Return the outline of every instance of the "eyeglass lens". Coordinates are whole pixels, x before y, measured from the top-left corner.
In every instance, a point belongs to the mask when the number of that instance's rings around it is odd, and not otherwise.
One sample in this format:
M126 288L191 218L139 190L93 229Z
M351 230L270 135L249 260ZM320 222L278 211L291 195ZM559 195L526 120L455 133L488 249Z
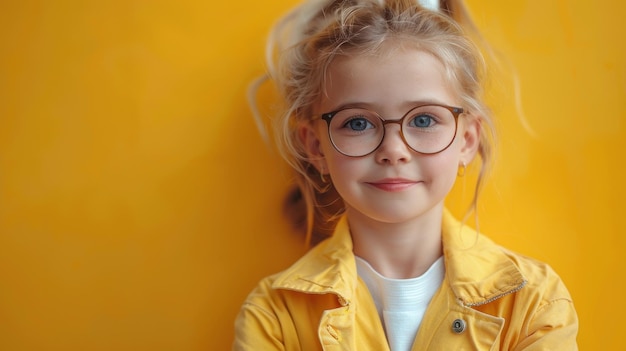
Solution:
M400 120L384 120L375 112L366 109L352 108L341 110L335 113L329 123L329 135L333 144L338 151L349 156L364 156L376 150L382 142L385 134L385 124L396 123L401 124L401 134L405 142L410 148L419 153L430 154L440 152L450 145L456 134L456 119L454 113L445 107L436 105L418 106L411 110Z

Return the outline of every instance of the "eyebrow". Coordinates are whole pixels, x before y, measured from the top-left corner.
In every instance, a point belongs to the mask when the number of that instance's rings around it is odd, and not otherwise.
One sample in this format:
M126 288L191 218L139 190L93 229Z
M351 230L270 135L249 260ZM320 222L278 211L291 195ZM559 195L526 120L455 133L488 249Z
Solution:
M332 109L331 111L336 111L344 109L353 108L362 108L376 111L376 110L380 109L381 105L371 102L360 102L356 101L354 102L349 102L341 104ZM423 105L435 104L444 105L456 105L456 103L452 103L443 101L436 99L421 99L419 100L414 100L402 102L399 106L403 106L410 109L410 108Z

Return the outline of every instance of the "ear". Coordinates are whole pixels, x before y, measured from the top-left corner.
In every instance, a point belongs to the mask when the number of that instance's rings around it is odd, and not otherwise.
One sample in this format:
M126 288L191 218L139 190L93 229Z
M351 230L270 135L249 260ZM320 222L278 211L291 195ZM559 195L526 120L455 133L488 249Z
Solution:
M480 145L481 135L481 120L479 117L472 115L466 115L463 119L463 126L461 129L462 134L461 139L462 144L460 152L460 157L459 161L465 164L469 164L475 157Z
M300 126L298 130L298 135L307 155L309 161L318 171L321 175L329 173L321 142L318 128L317 130L311 121L310 123L306 123Z

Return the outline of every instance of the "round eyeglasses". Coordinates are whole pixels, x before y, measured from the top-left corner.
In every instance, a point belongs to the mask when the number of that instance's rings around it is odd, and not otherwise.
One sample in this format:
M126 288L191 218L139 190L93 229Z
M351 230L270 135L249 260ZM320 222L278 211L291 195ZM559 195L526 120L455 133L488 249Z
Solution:
M336 150L346 156L357 157L365 156L375 151L381 145L385 135L385 125L392 123L401 125L400 132L402 139L407 146L414 151L423 154L436 154L448 148L452 143L456 135L458 118L463 112L462 108L438 104L427 104L414 107L410 110L399 120L385 120L378 113L362 108L346 108L323 114L321 118L327 122L329 137Z

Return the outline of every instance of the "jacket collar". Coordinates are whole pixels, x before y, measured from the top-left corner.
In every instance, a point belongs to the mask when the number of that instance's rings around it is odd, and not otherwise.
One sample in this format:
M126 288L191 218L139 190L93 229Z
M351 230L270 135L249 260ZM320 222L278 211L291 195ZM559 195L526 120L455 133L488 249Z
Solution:
M320 294L333 293L338 295L340 299L347 303L352 300L357 279L356 263L354 258L352 241L346 217L344 215L339 221L334 232L333 236L323 241L313 248L289 268L277 277L273 284L273 288L299 291L314 294Z
M527 281L505 250L471 228L460 223L446 210L443 217L442 236L446 269L446 278L453 292L464 306L475 306L485 304L507 294L512 293L522 288ZM346 216L340 219L332 237L317 245L289 268L278 276L273 284L273 288L299 291L314 294L335 293L343 304L348 304L353 298L357 280L357 274L351 238Z
M517 291L525 286L526 280L516 264L506 250L475 230L457 221L450 212L444 211L442 230L442 237L447 279L452 290L461 303L466 306L476 306L488 303L503 296Z

